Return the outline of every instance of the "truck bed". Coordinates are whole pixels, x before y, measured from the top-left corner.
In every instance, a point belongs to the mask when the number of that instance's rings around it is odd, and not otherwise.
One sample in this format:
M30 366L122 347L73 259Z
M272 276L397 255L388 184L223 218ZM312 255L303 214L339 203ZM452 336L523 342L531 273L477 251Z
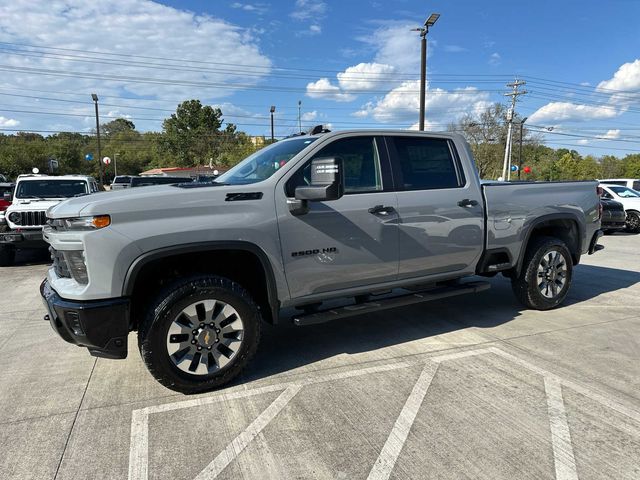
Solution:
M594 181L576 181L574 182L482 182L482 188L486 209L485 249L491 251L503 251L507 253L510 263L514 264L520 257L522 246L527 244L527 240L531 227L535 224L561 216L575 218L579 230L580 253L586 253L589 247L589 241L599 226L599 201L594 194L598 183Z

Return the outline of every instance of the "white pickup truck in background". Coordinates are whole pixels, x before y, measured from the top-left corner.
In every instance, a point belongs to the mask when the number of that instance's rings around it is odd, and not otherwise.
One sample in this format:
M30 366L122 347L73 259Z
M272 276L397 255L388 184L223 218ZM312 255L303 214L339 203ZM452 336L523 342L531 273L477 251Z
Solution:
M96 182L92 177L71 175L59 176L51 176L35 174L21 175L17 179L11 206L4 212L8 229L0 234L0 266L8 266L14 263L16 250L25 249L47 249L48 245L42 238L42 228L46 221L46 212L49 207L56 205L69 198L90 194L99 191Z

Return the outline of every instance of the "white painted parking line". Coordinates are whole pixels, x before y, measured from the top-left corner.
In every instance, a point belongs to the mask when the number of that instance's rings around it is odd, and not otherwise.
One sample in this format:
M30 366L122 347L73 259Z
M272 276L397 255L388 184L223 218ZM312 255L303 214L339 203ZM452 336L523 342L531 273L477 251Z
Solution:
M152 406L132 411L132 421L130 441L129 480L148 480L148 419L150 414L161 413L237 399L268 393L286 390L294 387L299 390L302 386L318 383L349 378L406 368L413 364L403 362L389 364L357 369L312 377L298 382L288 382L247 390L241 390L233 392L223 392L207 397Z
M196 477L196 480L208 480L215 479L246 447L278 414L291 400L301 389L301 385L291 385L273 402L242 432Z
M565 386L615 411L631 419L640 425L640 413L623 405L616 401L600 393L569 380L566 380L548 371L534 365L520 358L495 347L489 347L490 351L526 368L546 378L554 379Z
M400 454L424 398L439 364L443 362L493 353L542 376L545 381L557 480L570 480L577 479L575 463L562 395L562 385L569 388L633 420L640 426L640 413L631 409L600 393L558 376L523 359L495 347L487 347L459 352L436 355L432 357L362 368L315 376L309 378L251 389L217 393L207 397L148 407L132 411L129 475L129 480L148 480L148 419L150 414L167 412L280 391L284 392L219 454L198 476L198 480L216 477L266 427L304 386L391 371L426 364L402 410L368 478L372 480L388 479ZM640 429L628 424L624 429L634 435L640 436Z
M562 386L557 380L548 377L544 377L544 382L547 401L555 468L556 476L556 480L576 480L578 479L570 432L567 420L562 392Z
M438 368L438 364L427 363L424 368L396 421L393 428L386 441L368 477L368 480L387 480L391 473L404 445L422 403L433 378Z

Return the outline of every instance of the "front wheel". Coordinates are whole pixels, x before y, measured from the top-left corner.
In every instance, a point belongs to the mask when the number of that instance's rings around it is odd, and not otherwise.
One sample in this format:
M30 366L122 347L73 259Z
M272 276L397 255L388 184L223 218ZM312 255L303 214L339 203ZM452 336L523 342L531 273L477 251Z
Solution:
M548 310L556 307L564 300L568 293L572 278L572 269L573 265L570 253L564 242L560 239L549 237L539 237L532 241L527 250L520 275L512 280L512 288L517 299L527 307L538 310Z
M140 352L149 371L160 383L173 390L188 394L212 390L229 382L237 376L254 355L259 342L261 317L257 307L246 290L238 284L224 277L199 275L185 278L170 285L152 301L147 314L139 329L138 338Z
M640 213L633 211L628 211L626 215L626 220L625 222L626 230L632 233L640 233Z

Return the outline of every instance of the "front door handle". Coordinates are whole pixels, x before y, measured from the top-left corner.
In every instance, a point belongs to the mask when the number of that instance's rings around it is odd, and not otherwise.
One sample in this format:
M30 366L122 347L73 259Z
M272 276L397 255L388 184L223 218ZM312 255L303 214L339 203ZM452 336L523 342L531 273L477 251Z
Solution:
M387 215L394 212L394 207L390 206L377 205L373 207L368 209L368 212L375 215Z
M469 199L464 199L458 202L458 206L467 208L476 206L478 205L478 201Z

